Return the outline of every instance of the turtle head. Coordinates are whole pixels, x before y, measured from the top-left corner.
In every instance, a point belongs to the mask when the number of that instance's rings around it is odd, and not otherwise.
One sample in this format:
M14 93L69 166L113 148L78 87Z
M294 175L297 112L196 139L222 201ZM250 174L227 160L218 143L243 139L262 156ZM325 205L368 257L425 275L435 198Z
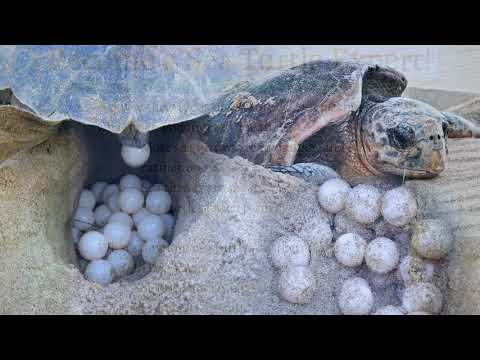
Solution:
M438 175L444 170L446 157L446 133L445 120L442 114L431 106L422 102L407 98L395 97L366 108L360 115L360 132L362 148L362 159L365 159L369 167L373 167L378 172L385 174L404 175L408 178L432 178Z

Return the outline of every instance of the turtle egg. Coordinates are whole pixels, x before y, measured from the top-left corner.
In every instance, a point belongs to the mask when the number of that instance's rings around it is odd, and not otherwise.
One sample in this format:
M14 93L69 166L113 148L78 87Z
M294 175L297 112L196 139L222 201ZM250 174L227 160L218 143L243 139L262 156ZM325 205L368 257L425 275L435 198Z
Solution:
M318 199L322 207L327 211L331 213L337 213L344 209L345 205L345 200L347 195L351 189L350 185L342 179L338 178L334 178L326 181L319 187L318 194Z
M147 209L143 208L142 208L135 213L132 216L135 225L137 228L141 220L143 220L146 216L151 215L152 215Z
M442 306L442 295L439 289L433 284L425 282L418 282L407 287L404 292L402 299L402 307L409 313L421 311L436 314L440 313Z
M152 185L149 191L151 192L156 191L166 191L166 189L165 185L161 184L155 184L153 185Z
M365 256L365 260L368 268L375 272L380 274L384 274L389 272L393 270L397 265L399 261L399 252L398 247L395 242L387 238L380 237L371 241L367 246Z
M373 313L373 315L404 315L404 312L398 307L390 305L377 309L378 310Z
M100 259L106 255L108 247L108 243L104 235L97 231L89 231L83 235L80 239L78 246L78 250L80 254L84 259L89 260L95 260Z
M104 190L108 184L105 182L97 182L91 186L90 190L94 195L97 203L103 201L102 199L102 195Z
M163 236L165 232L166 228L162 220L159 216L155 215L149 215L145 217L145 218L141 220L137 228L138 234L144 241L148 241Z
M142 253L142 248L144 244L144 242L139 236L137 232L138 231L132 231L130 241L128 245L127 250L131 255L135 257L141 255Z
M96 203L96 199L94 193L89 190L82 190L81 194L80 195L78 207L82 207L91 209L92 211L94 208Z
M371 185L360 184L354 187L347 195L345 202L345 208L346 212L351 218L359 223L366 224L374 223L376 219L380 216L380 206L381 194L378 189Z
M142 248L142 257L145 262L149 264L154 265L156 261L162 250L168 246L168 243L162 238L155 238L145 243Z
M74 228L75 227L80 230L84 231L88 230L92 227L95 222L95 219L93 211L90 208L78 207L74 214L73 221Z
M142 183L141 179L137 176L132 174L128 174L124 176L121 179L119 184L120 190L124 190L128 188L134 188L141 189L142 187Z
M373 305L373 296L367 281L362 278L355 277L347 280L342 284L338 302L341 312L346 315L366 315L370 313Z
M314 274L308 266L290 266L282 271L279 281L279 291L282 298L288 302L300 304L305 304L310 302L316 289L316 283Z
M118 212L122 209L120 209L119 200L119 191L115 192L109 196L106 202L106 204L113 213Z
M367 242L360 236L356 234L352 233L348 233L340 236L336 241L334 247L335 252L335 256L338 262L344 266L353 267L359 266L363 261L365 253L367 246Z
M449 252L452 247L454 239L451 229L444 221L437 219L424 219L416 222L413 228L412 238L411 243L414 250L421 256L430 259L436 260L442 258Z
M170 210L171 204L171 198L169 194L165 191L151 191L148 195L146 199L146 207L151 213L156 214L162 214L166 213Z
M172 214L161 214L159 215L163 222L166 228L165 232L164 237L167 242L171 243L173 236L175 220Z
M111 263L113 269L114 275L117 279L130 274L134 269L134 261L132 255L128 252L124 250L113 250L106 260Z
M119 187L115 184L109 184L111 185L107 185L104 189L101 198L103 202L103 203L107 203L108 198L113 194L117 192L119 192Z
M315 216L308 223L304 225L298 235L300 237L308 244L310 251L311 256L314 257L322 256L329 247L331 243L333 238L333 234L329 223L324 218Z
M109 284L113 281L114 275L113 268L110 262L103 260L95 260L89 263L86 268L84 273L85 277L88 281L95 282L105 286Z
M417 204L415 199L411 192L404 186L387 191L383 196L381 206L381 212L385 220L389 223L396 226L402 226L406 225L416 216L417 208Z
M111 223L120 223L125 225L129 227L130 228L132 228L133 224L133 221L131 217L127 214L123 212L115 212L110 218L108 222Z
M96 208L94 212L95 222L98 226L102 227L106 225L112 215L112 213L109 208L105 205L100 205L100 206Z
M434 273L434 264L427 262L420 258L413 256L406 256L401 262L398 269L398 277L404 284L409 285L415 282L426 282L430 281L433 277Z
M150 155L150 147L148 144L141 148L126 146L122 146L121 153L122 158L127 165L131 167L139 167L146 163Z
M115 222L113 223L109 223L105 226L104 231L104 235L111 249L120 249L125 248L128 244L130 240L131 234L131 228L123 223Z
M271 249L271 257L273 265L278 268L281 268L289 266L301 266L299 265L307 266L310 260L310 253L309 248L306 242L300 238L295 236L286 235L273 242Z
M133 214L142 208L144 201L144 196L143 192L139 189L135 188L128 188L120 192L118 200L121 210L129 214Z

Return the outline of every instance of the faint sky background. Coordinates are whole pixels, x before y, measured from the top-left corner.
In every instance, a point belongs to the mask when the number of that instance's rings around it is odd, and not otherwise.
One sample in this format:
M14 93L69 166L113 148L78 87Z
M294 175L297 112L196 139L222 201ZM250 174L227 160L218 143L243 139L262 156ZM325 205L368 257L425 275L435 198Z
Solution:
M334 58L339 59L359 60L392 66L406 75L411 86L476 92L480 92L480 46L476 45L470 46L424 46L412 45L358 46L332 45L324 46L314 45L310 46L281 45L277 46L245 46L238 50L239 54L237 61L241 62L247 71L253 74L260 70L279 69L290 67L310 60Z

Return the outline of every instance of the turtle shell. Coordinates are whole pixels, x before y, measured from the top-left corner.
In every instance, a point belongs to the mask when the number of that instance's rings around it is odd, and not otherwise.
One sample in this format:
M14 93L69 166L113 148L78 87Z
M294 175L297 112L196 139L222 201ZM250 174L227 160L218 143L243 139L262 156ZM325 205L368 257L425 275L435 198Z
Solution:
M407 81L402 74L393 69L365 63L346 61L326 61L308 62L277 74L272 74L254 82L248 82L220 98L212 106L211 112L214 116L200 120L202 131L201 137L212 150L232 156L239 155L257 164L266 165L289 165L293 163L300 144L324 127L350 120L359 109L363 101L384 101L391 97L400 96L407 86Z
M27 110L37 115L40 120L56 122L69 119L85 124L94 125L119 134L132 123L138 131L145 132L167 125L190 120L203 114L205 105L212 101L231 82L241 80L245 74L245 67L234 62L241 51L242 46L103 46L51 46L40 45L36 46L0 46L0 89L9 89Z
M23 149L30 148L44 141L55 132L58 124L65 120L70 120L99 127L118 134L134 130L144 133L166 125L187 121L204 114L206 106L219 96L224 88L266 69L250 68L242 55L244 51L261 51L259 46L119 46L90 45L56 46L37 45L33 46L0 46L0 142L2 146L0 161Z

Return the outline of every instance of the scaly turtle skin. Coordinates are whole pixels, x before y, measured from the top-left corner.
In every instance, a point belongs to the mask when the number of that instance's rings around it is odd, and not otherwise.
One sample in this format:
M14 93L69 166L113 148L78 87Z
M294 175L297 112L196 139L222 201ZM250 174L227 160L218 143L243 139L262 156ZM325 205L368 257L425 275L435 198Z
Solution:
M212 105L209 116L196 120L196 133L214 151L232 156L239 155L251 161L285 173L300 174L308 167L313 171L315 164L324 164L333 168L342 176L350 179L374 176L380 177L394 175L410 178L431 178L437 176L445 167L447 133L453 136L480 136L479 129L464 119L449 113L441 113L429 105L416 100L400 97L407 85L407 81L402 74L391 68L354 62L338 61L317 61L298 66L260 81L240 85L236 90L224 95ZM303 164L295 167L290 166L295 162Z

